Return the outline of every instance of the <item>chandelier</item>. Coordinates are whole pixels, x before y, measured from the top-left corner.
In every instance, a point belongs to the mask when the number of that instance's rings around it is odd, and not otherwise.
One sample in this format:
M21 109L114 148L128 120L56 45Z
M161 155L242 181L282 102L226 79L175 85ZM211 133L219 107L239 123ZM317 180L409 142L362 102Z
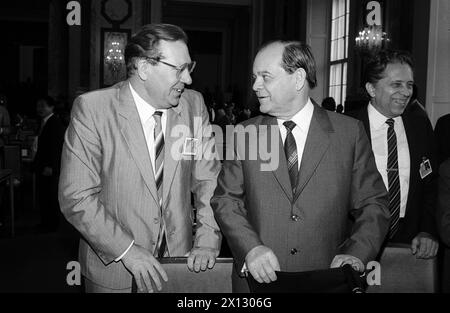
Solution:
M381 25L372 25L374 26L365 27L361 32L360 30L359 35L356 39L356 48L363 52L375 52L379 50L385 46L390 40L385 32L383 32Z
M111 42L111 43L105 58L105 62L113 73L117 73L119 72L121 67L124 62L124 57L120 42L115 41Z

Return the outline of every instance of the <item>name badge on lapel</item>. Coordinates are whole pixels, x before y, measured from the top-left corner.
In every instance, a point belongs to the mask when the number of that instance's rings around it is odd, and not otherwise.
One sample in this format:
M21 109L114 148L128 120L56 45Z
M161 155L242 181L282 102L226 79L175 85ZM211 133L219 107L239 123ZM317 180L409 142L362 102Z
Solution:
M185 155L195 156L197 153L197 144L199 140L195 138L186 138L184 143L183 152L182 154Z
M432 173L432 169L430 161L427 158L423 157L423 161L420 165L420 170L419 170L421 178L422 179L423 179L428 176L428 175Z

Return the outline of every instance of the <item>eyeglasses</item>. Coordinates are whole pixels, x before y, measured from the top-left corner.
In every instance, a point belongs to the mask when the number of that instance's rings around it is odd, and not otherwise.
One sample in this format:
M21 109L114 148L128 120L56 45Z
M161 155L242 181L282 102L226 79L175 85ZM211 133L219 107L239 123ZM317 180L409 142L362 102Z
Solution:
M190 63L185 63L179 66L176 66L174 65L163 61L158 58L152 58L146 57L147 60L152 60L161 63L170 67L176 70L177 71L176 75L177 79L180 79L183 72L187 69L190 75L192 73L196 65L196 63L197 62L193 61Z

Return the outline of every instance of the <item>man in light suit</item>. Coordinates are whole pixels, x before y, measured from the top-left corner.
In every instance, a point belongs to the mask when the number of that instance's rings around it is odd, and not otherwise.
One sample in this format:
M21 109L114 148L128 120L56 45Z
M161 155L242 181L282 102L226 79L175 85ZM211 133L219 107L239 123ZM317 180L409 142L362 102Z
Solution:
M439 247L438 236L435 219L437 188L437 176L438 168L436 154L435 140L432 127L428 117L419 112L404 112L413 93L414 76L412 60L407 52L390 50L382 50L375 55L367 62L365 72L366 90L370 98L369 104L360 110L353 113L353 116L362 121L370 141L378 169L389 192L390 197L391 224L389 233L385 243L399 243L411 245L411 253L418 258L429 259L435 257Z
M380 175L377 171L368 140L361 123L342 115L327 111L312 103L309 97L310 89L316 86L315 62L309 47L301 42L275 41L260 48L253 65L254 89L260 103L260 111L269 115L253 118L243 123L246 128L255 128L256 138L241 136L242 140L235 140L233 159L224 161L212 203L216 219L229 244L235 260L233 276L233 291L238 292L248 291L248 286L240 273L245 267L258 282L269 283L277 279L275 271L305 271L323 269L350 264L359 271L363 271L366 263L375 259L388 229L389 212L387 208L387 194ZM272 156L278 159L268 164L259 143L268 141L267 151L276 151ZM256 151L257 158L244 157ZM353 228L351 222L349 216L353 216ZM236 130L237 136L242 131Z
M84 238L80 241L79 256L87 292L130 292L133 276L140 291L153 291L152 282L161 290L160 276L167 281L167 275L156 257L188 256L188 268L197 272L213 267L220 248L221 236L210 206L210 199L216 186L216 181L220 168L220 163L214 156L214 139L208 133L208 114L200 93L184 88L192 82L190 74L196 65L189 56L186 33L177 26L165 24L151 24L146 26L129 41L125 52L128 80L106 89L83 94L75 100L62 154L62 164L59 195L62 213L76 227ZM194 216L191 204L191 192L195 194L196 220L195 238L192 227Z

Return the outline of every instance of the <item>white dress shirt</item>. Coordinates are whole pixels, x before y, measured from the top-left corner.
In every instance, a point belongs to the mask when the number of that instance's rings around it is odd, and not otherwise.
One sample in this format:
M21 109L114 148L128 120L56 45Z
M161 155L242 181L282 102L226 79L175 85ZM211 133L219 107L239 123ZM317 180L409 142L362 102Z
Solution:
M136 106L146 141L148 151L153 169L153 173L155 173L155 157L154 138L155 120L153 117L153 115L157 110L143 99L137 93L130 84L130 90ZM165 136L166 129L167 115L167 109L158 109L158 111L162 112L161 120L163 135ZM114 260L118 263L134 244L134 239L130 245L122 255Z
M387 134L388 126L386 123L387 118L375 109L373 105L369 103L368 110L368 114L370 125L372 148L375 158L377 168L383 179L386 189L388 189L388 177L387 173L388 151ZM396 134L397 142L399 177L401 197L400 202L400 218L404 218L405 214L409 188L410 170L410 158L408 142L403 122L401 116L394 118L394 129Z
M290 119L295 122L296 126L292 131L293 136L294 136L297 148L298 160L298 169L300 169L301 162L304 149L312 118L314 110L314 107L309 98L308 101L304 107ZM287 120L277 119L278 124L283 145L285 141L287 136L287 129L283 124Z

